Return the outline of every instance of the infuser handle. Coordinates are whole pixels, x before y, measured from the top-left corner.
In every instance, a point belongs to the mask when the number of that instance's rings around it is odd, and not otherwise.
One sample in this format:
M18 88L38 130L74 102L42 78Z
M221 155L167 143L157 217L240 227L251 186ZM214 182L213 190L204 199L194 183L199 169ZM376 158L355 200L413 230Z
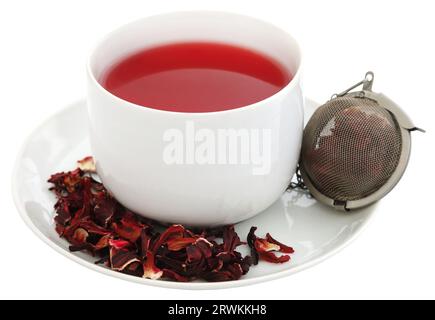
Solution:
M332 99L344 96L349 93L349 92L362 85L363 87L362 89L365 91L372 91L372 89L374 78L374 74L372 71L368 71L365 76L364 79L355 84L344 91L338 94L334 94L331 98Z

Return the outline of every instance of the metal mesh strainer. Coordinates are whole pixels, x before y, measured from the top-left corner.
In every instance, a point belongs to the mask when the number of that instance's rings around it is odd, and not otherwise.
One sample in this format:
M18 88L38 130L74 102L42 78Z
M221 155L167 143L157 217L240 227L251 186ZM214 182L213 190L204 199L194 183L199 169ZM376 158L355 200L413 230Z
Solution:
M410 155L410 131L417 129L399 107L385 96L371 91L374 77L373 72L368 72L364 80L358 83L342 93L334 95L332 99L317 109L305 127L299 166L304 183L316 199L328 205L347 210L362 207L377 201L389 192L397 183L405 170ZM361 85L363 86L361 91L349 92Z

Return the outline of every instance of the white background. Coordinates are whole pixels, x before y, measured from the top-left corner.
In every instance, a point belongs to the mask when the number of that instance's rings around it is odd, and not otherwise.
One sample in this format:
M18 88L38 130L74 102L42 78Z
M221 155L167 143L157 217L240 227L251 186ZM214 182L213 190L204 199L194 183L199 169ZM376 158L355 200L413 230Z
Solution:
M435 211L433 207L434 189L435 73L435 9L433 1L263 1L187 1L130 0L116 1L28 1L16 0L0 2L0 135L1 139L0 178L0 298L123 298L153 299L166 298L182 299L342 298L435 298ZM85 61L89 50L96 40L115 27L131 20L156 13L188 9L217 9L248 14L273 22L291 32L300 42L305 55L305 95L323 102L332 94L359 80L368 69L376 71L375 89L382 91L398 102L410 114L417 125L428 130L426 134L413 134L413 151L407 172L397 188L384 199L371 224L356 241L339 254L317 266L286 278L248 287L214 291L181 291L142 286L109 277L89 270L61 256L38 239L22 222L12 202L10 180L14 159L23 140L41 121L69 103L84 97Z

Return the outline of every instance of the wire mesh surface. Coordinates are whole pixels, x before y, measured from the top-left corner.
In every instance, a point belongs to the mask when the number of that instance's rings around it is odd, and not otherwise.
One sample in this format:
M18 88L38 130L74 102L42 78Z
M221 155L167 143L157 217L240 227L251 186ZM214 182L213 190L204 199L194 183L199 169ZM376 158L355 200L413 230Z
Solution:
M319 108L310 119L304 131L301 159L301 168L317 190L324 195L334 200L343 201L359 200L375 192L384 185L396 169L402 152L402 137L398 123L389 111L379 106L377 102L368 98L350 97L339 97L328 102Z

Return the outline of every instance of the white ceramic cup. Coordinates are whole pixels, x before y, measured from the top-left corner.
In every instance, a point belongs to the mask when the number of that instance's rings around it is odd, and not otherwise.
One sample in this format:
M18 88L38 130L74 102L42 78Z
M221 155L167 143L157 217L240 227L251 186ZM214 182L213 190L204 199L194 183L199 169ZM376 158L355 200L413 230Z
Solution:
M180 12L148 17L126 25L112 32L99 43L91 54L88 64L88 110L90 122L90 135L92 151L97 163L97 170L104 184L123 205L141 215L167 223L180 223L193 226L211 226L235 223L256 215L276 201L286 189L295 170L299 156L303 127L303 98L300 82L301 52L295 39L286 32L268 23L246 16L222 12L196 11L192 12ZM133 104L117 97L106 90L99 82L104 72L120 59L143 48L184 41L202 41L228 43L261 52L281 63L293 76L292 81L277 93L259 102L239 108L220 112L187 113L158 110ZM249 130L270 133L269 167L262 174L254 173L259 163L232 163L222 164L198 163L168 164L163 155L168 144L164 139L165 132L172 130L186 132L187 122L197 129L206 129L212 132L220 130Z

